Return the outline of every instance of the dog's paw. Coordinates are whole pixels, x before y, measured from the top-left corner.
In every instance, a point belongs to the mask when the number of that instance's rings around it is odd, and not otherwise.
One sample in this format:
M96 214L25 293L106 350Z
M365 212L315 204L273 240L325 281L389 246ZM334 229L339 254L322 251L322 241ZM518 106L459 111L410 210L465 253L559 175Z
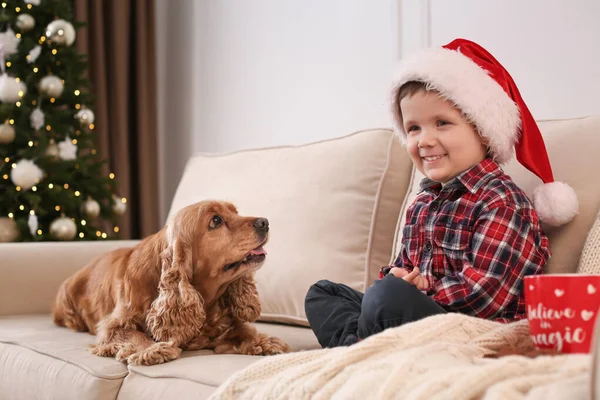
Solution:
M118 351L115 356L116 360L120 362L127 363L128 363L128 358L132 355L138 351L138 347L132 344L128 343L128 344L123 345Z
M108 343L102 342L97 344L91 345L88 350L92 354L103 357L112 357L117 354L119 350L119 346L114 343Z
M129 356L127 360L129 365L147 365L145 366L160 364L173 360L179 357L182 351L180 348L175 346L173 342L158 342Z
M273 355L287 353L291 351L291 350L288 344L279 338L261 334L255 337L254 337L252 341L243 343L240 347L240 349L243 354L254 355Z
M263 350L263 355L274 355L278 354L289 353L291 350L288 344L282 340L276 337L268 337L265 342L262 346Z

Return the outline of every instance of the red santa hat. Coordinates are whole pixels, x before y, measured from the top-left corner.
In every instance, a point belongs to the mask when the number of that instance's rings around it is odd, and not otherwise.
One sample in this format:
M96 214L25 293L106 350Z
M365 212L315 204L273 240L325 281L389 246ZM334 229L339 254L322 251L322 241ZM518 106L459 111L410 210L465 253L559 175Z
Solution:
M500 63L487 51L476 43L463 39L457 39L440 48L429 49L402 61L393 82L391 105L394 129L404 144L406 139L398 99L399 90L408 81L417 81L425 83L427 88L439 92L441 96L455 104L477 128L480 135L486 139L491 153L498 164L506 164L515 154L520 163L540 178L544 184L535 188L532 198L534 206L542 221L550 225L562 225L572 220L577 213L578 203L577 196L570 186L561 182L555 182L543 139L537 124L523 100L513 79Z

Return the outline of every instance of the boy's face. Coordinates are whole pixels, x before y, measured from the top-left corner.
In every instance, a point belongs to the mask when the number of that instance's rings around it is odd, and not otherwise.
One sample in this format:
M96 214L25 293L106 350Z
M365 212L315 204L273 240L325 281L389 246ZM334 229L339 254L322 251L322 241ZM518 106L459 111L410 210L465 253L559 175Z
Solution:
M410 156L417 169L431 180L442 183L446 183L464 171L478 164L486 157L487 149L477 131L465 120L460 111L453 106L450 102L440 98L438 93L422 90L402 99L400 103L400 110L402 114L404 128L407 135L407 149Z

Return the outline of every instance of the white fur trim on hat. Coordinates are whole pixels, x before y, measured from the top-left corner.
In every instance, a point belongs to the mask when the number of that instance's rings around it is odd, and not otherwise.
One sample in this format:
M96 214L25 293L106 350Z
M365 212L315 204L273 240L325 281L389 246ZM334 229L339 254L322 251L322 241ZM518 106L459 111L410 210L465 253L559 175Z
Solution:
M401 62L393 83L391 104L394 129L404 144L406 139L399 107L397 96L402 85L410 81L418 81L426 83L428 88L438 91L443 97L454 103L469 120L477 127L479 134L487 140L495 160L500 164L504 164L514 156L514 146L517 141L521 126L521 121L518 106L507 94L504 90L488 73L469 58L456 51L443 48L436 48L424 51Z
M535 188L532 197L534 207L540 218L544 222L553 226L559 226L571 221L578 212L578 201L577 196L573 189L566 183L555 181L547 184L543 184Z

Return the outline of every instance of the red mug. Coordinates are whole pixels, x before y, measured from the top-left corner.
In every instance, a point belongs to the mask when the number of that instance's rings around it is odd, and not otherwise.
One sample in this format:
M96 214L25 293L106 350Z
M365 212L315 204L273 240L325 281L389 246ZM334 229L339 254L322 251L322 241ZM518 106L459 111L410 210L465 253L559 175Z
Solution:
M554 349L562 353L589 353L593 340L595 323L600 304L600 275L568 274L548 274L546 275L526 276L524 281L527 312L531 336L537 347L541 349Z

